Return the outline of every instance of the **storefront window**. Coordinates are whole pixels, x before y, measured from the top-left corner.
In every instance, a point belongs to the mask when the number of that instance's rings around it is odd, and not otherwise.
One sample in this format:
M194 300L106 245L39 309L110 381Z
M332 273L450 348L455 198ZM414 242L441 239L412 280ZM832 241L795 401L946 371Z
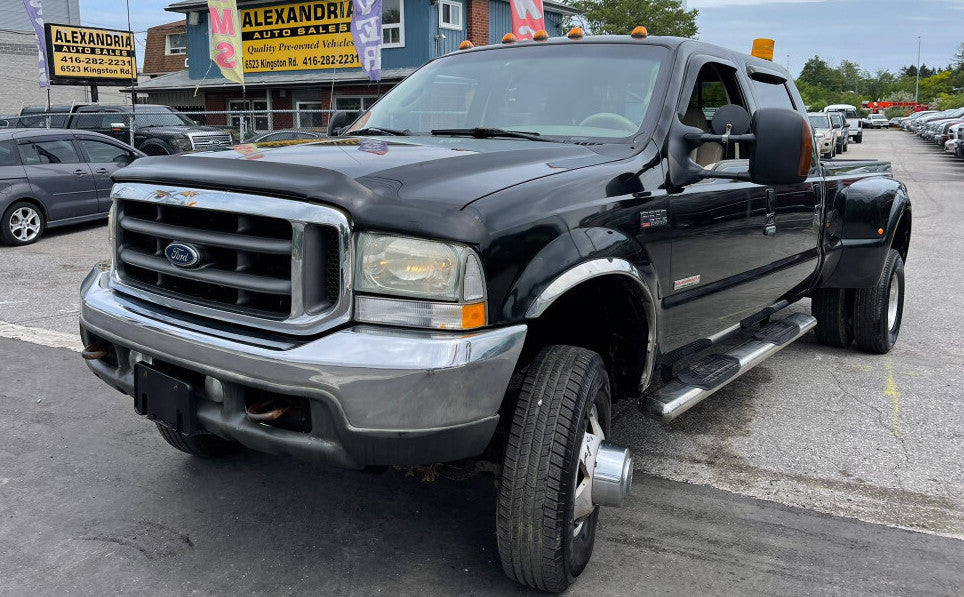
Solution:
M382 9L382 19L383 47L402 47L405 45L404 38L404 19L403 0L383 0Z

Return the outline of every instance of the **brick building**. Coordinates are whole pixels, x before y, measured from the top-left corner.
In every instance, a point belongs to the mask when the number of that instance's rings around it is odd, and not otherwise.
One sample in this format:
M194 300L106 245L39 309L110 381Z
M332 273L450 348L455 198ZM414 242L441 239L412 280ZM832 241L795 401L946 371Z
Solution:
M478 46L500 42L503 34L511 30L510 6L508 0L383 0L382 81L370 83L361 68L319 67L311 62L318 58L298 54L297 59L276 54L262 56L269 64L282 63L280 68L245 69L245 89L223 77L209 57L209 23L205 0L184 0L170 5L166 10L186 15L187 45L187 69L154 78L138 84L139 97L146 94L148 102L190 109L201 107L210 112L228 112L207 115L207 123L239 125L243 117L248 128L260 131L294 127L321 128L328 120L321 111L332 110L359 111L365 109L390 88L429 59L458 49L461 42L468 39ZM271 9L309 11L318 5L343 4L350 0L327 0L323 2L238 0L238 6L242 13L242 36L246 41L263 34L280 34L283 26L272 28L258 20ZM546 28L551 37L561 35L564 17L575 13L571 8L554 0L544 0ZM148 43L145 67L160 57L163 46ZM272 112L261 115L241 116L247 110Z
M22 0L0 0L0 80L4 83L0 89L0 115L17 114L23 106L46 104L48 98L46 90L39 87L38 53L35 34L27 15ZM81 25L81 17L78 0L43 0L44 17L47 22L63 24ZM50 102L55 105L65 105L89 100L89 88L80 86L51 85L50 90ZM100 98L103 102L120 103L129 102L129 95L121 93L118 87L100 87Z

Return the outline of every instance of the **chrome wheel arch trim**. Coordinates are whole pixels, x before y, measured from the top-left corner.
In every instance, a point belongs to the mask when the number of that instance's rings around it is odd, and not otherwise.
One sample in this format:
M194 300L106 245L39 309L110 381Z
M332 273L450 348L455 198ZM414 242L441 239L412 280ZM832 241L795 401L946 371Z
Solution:
M639 386L640 392L649 385L654 365L656 348L656 333L658 322L655 298L637 268L627 260L619 258L597 258L579 264L567 270L554 279L531 303L525 315L525 319L536 319L543 315L552 304L570 290L583 283L595 278L614 275L627 277L634 281L644 298L644 306L648 323L645 361Z

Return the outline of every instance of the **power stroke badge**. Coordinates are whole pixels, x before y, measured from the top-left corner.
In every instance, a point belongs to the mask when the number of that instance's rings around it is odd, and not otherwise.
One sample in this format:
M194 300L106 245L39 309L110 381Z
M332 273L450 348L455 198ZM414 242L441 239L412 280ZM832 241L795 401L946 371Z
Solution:
M674 291L680 290L689 287L697 285L700 283L701 276L698 274L691 276L674 281L673 286Z

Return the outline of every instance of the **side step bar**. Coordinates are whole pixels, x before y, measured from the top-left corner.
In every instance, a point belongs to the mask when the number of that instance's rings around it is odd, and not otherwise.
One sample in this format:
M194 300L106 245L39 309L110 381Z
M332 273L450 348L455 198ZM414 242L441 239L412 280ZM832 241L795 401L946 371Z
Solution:
M783 319L769 323L753 333L752 339L724 354L710 355L680 372L677 377L648 397L644 398L643 407L651 414L668 423L720 389L797 339L816 325L816 318L802 313L794 313Z

